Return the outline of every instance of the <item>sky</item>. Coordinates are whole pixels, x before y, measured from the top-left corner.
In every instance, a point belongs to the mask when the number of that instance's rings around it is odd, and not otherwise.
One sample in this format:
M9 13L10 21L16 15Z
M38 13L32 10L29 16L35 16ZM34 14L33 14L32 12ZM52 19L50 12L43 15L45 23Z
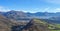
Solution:
M30 12L34 13L35 12L60 12L60 0L0 0L0 10L1 12L5 12L13 10L18 11Z

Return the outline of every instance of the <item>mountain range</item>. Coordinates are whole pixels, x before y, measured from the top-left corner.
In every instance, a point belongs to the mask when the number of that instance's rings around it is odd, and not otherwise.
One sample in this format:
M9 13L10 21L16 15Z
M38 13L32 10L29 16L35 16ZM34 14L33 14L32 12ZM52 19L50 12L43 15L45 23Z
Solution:
M30 31L31 30L31 31L50 31L50 30L54 30L55 29L55 30L59 30L60 31L60 25L58 25L58 22L60 24L60 13L47 13L48 12L26 13L21 11L9 11L9 12L0 12L0 31L14 31L14 30L16 31L17 30L20 31L20 29L22 29L22 31L26 31L29 30ZM29 21L29 22L24 22L24 21ZM23 27L20 26L23 25ZM42 16L43 18L41 18ZM22 23L21 21L23 21ZM50 17L48 18L48 17ZM55 26L55 25L57 25ZM20 21L20 22L19 22ZM57 23L57 24L56 23Z
M9 17L9 16L13 17L11 16L20 17L51 17L56 16L60 16L60 12L55 13L43 12L39 12L33 13L20 11L10 11L8 12L0 12L0 14L4 14L2 15Z
M7 18L10 19L18 21L28 21L34 18L45 19L51 20L58 23L60 22L60 12L53 13L45 12L39 12L33 13L20 11L10 11L8 12L0 12L0 14L1 14Z

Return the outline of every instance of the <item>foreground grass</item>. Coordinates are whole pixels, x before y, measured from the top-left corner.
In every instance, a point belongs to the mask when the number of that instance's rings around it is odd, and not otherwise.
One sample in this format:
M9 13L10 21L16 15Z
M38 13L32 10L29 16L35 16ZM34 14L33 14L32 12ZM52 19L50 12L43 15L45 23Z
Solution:
M60 24L55 24L56 27L60 29ZM53 31L60 31L60 30L50 30Z
M60 31L60 30L50 30L53 31Z

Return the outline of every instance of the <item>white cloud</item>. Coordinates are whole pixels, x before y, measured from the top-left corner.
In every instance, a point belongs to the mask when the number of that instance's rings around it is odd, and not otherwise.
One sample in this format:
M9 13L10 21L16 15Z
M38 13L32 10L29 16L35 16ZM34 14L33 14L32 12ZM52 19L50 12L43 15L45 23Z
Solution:
M48 8L43 9L45 10L49 10L49 6Z
M60 12L60 8L56 8L55 10L59 10Z
M54 11L56 12L60 12L60 8L55 8Z
M48 12L60 12L60 8L52 8L48 10L50 11Z
M60 8L51 8L47 7L49 8L45 8L41 11L46 12L60 12Z
M49 3L60 4L60 0L44 0Z
M0 12L6 12L11 10L2 6L0 6Z

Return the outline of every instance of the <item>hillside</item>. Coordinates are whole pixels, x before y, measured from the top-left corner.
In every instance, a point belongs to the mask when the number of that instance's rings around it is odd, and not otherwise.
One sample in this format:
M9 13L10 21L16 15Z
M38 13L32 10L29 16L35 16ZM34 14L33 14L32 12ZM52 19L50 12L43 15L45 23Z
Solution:
M4 16L0 14L0 31L11 31L12 30L11 27L13 26L24 25L28 22L16 22L16 20L12 20L8 18L7 18Z
M12 27L12 31L50 31L56 29L54 25L48 23L43 20L37 19L32 19L33 20L29 20L31 21L26 24L27 25L22 26L24 25L19 26L21 25L15 26Z
M4 17L5 16L0 15L0 31L10 31L9 25L10 27L9 23L10 21Z
M31 31L60 31L60 29L56 24L52 24L48 23L43 20L37 19L32 19L27 25L22 28L22 31L28 31L26 30Z
M23 31L25 28L25 30L34 31L50 31L48 28L48 26L45 22L41 21L38 19L32 19L27 25L23 27Z
M16 25L16 22L14 22L9 19L8 19L2 15L0 15L0 31L11 31L11 27L14 25Z

